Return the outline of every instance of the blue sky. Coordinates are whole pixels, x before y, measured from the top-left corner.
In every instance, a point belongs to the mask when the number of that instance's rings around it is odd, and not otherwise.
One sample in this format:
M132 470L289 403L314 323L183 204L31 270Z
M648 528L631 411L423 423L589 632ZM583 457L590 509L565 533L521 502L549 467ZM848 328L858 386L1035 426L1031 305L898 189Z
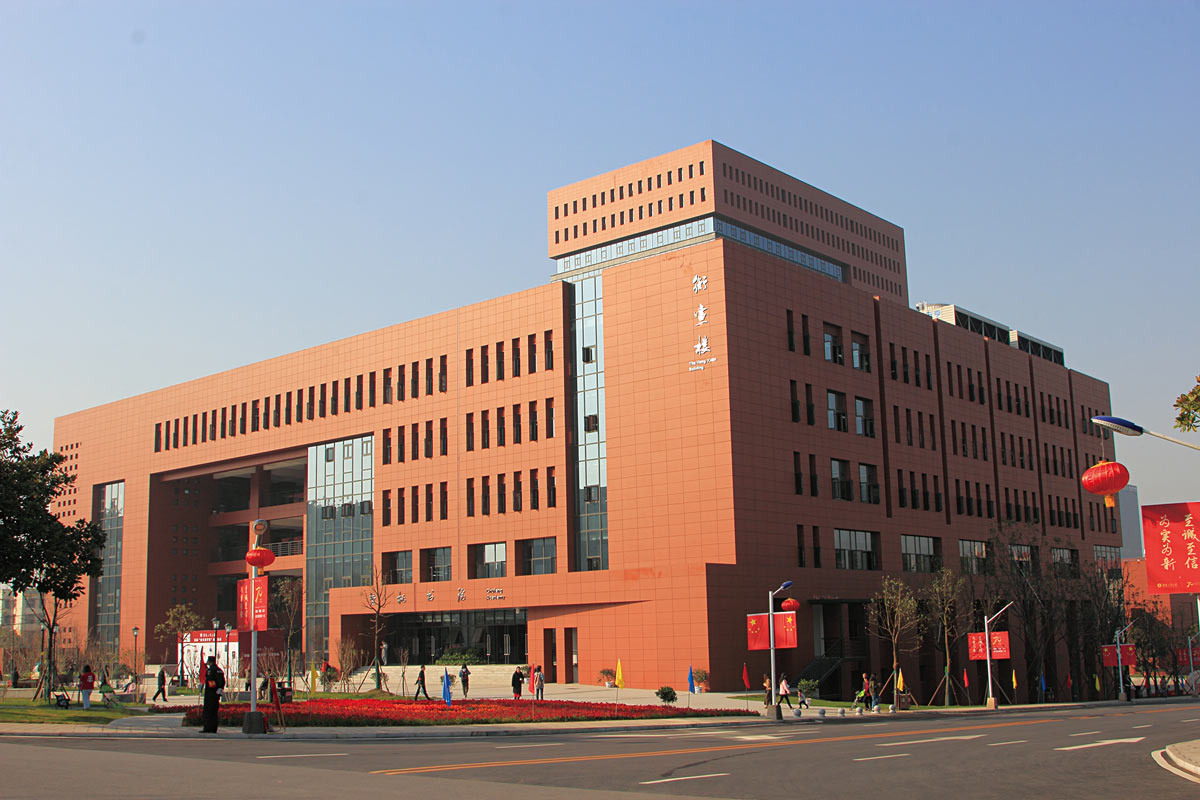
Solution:
M380 2L5 2L0 5L0 270L5 291L0 406L19 409L34 444L51 446L53 417L254 361L544 283L553 268L544 251L546 190L711 137L905 227L912 301L956 302L1065 348L1068 366L1111 381L1114 412L1171 433L1172 401L1200 372L1194 329L1200 245L1200 47L1200 5L1195 2L723 2L386 3ZM1198 454L1162 441L1122 440L1120 453L1146 503L1200 498Z

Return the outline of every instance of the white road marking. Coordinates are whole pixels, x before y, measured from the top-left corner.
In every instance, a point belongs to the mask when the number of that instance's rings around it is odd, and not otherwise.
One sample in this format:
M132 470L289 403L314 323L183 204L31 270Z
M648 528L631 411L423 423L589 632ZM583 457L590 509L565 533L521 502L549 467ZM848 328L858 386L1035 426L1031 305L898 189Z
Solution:
M988 743L987 746L1002 746L1021 743L1027 743L1027 740L1014 740L1012 741L1001 742L993 743Z
M1104 746L1120 743L1135 743L1143 741L1145 737L1135 737L1137 738L1114 739L1104 740L1080 745L1055 748L1058 751L1067 751Z
M1101 733L1100 731L1085 731L1087 732L1082 732L1070 734L1068 735L1073 737L1082 736L1093 735Z
M538 744L506 745L499 745L494 749L516 749L523 748L546 747L564 746L562 743L540 743Z
M256 756L257 759L297 758L320 757L348 756L348 753L313 753L311 754L297 754L275 755Z
M728 776L730 773L715 773L711 774L679 777L638 782L642 785L648 785L690 780L717 777Z
M865 757L852 759L857 762L874 760L887 759L901 757L907 757L911 754L901 753L893 754L871 757Z
M1195 783L1200 784L1200 778L1194 775L1184 771L1166 762L1163 748L1152 752L1152 757L1159 766L1178 776Z
M1200 718L1194 718L1190 719L1185 719L1181 721L1183 722L1200 722Z
M687 732L645 733L621 733L597 734L588 738L679 738L717 735L730 733L733 729L706 729L706 730Z
M903 746L913 744L931 743L955 740L970 740L980 738L985 734L976 734L972 735L947 736L918 740L913 740L898 742L890 742L877 744L878 747L886 747Z
M744 735L735 737L736 739L745 741L764 740L774 740L778 738L777 736L768 734L764 734L760 735Z
M1144 724L1142 725L1138 725L1132 727L1136 729L1148 728L1152 726L1151 724Z

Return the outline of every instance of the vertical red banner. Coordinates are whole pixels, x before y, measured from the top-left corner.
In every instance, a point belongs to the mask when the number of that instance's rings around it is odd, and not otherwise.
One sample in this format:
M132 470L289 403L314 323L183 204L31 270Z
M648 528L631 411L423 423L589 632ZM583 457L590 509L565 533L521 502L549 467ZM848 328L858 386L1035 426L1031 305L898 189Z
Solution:
M264 576L251 579L252 585L251 589L253 597L253 630L264 631L268 629L268 576Z
M1200 592L1200 548L1195 525L1200 513L1200 503L1174 503L1143 506L1141 510L1145 552L1148 591L1153 594L1167 594Z
M264 631L268 629L267 619L268 615L268 576L262 576L257 578L239 580L237 586L237 629L242 630L252 630Z
M243 579L238 581L237 586L237 619L236 626L238 630L250 630L251 626L250 603L250 579Z

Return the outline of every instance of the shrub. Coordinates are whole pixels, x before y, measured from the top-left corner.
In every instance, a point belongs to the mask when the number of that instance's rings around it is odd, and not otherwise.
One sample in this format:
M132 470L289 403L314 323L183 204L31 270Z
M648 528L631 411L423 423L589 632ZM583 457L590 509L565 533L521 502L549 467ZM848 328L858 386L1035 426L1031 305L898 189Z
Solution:
M468 665L487 664L487 659L482 649L469 647L454 646L447 649L433 664L448 666L457 665L461 666L465 661Z
M616 676L615 670L611 668L604 668L599 671L599 682L604 683L614 681Z
M705 668L697 668L693 670L693 680L695 684L699 685L707 683L709 679L709 674Z
M803 692L806 696L815 697L818 691L819 687L818 681L810 679L800 679L795 682L795 685L798 691Z
M664 686L655 691L656 696L665 704L668 704L676 702L677 698L676 690L669 686Z

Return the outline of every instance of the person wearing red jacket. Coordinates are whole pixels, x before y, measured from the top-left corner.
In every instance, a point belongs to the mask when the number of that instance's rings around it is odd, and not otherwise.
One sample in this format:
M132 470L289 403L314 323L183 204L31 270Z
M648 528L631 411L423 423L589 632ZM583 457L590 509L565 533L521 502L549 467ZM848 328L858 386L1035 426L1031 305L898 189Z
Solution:
M90 696L95 687L95 675L92 671L90 665L85 665L79 679L79 688L84 710L90 709Z

